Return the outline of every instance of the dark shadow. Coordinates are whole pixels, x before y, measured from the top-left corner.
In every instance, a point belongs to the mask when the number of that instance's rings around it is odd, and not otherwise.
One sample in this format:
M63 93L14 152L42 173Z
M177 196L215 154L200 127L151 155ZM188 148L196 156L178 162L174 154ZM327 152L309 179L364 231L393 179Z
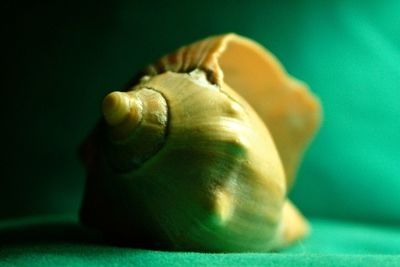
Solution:
M98 231L88 228L79 223L76 219L66 219L61 217L56 219L36 217L37 218L19 219L11 220L5 223L0 221L0 259L12 259L18 256L26 257L28 255L44 255L77 256L79 257L83 255L96 257L104 257L108 255L120 255L133 252L137 254L147 253L151 251L160 251L158 247L155 243L139 241L144 239L139 239L126 237L126 239L114 239L106 237Z
M111 258L117 261L124 259L124 255L135 257L155 251L147 249L140 244L123 244L115 242L106 241L100 233L84 227L75 221L37 222L19 222L17 219L15 222L7 223L7 225L0 223L0 266L2 261L13 262L18 260L29 261L33 259L51 261L77 259L80 261L85 261L91 259L109 260Z
M99 245L104 243L100 234L85 228L76 222L45 222L41 223L38 223L22 225L9 226L0 229L0 247L7 246L11 246L27 244L52 244L56 243L83 244L95 244Z

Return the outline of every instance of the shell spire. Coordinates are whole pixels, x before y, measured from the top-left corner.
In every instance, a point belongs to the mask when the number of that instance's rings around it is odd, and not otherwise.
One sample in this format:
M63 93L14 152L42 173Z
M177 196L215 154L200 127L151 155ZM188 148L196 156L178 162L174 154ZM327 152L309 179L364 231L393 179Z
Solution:
M140 122L141 116L141 108L139 104L133 98L133 96L125 92L112 92L105 97L103 101L102 109L104 117L109 126L115 126L121 123L129 116L132 122L136 125Z
M145 88L138 88L137 90L126 92L113 92L109 94L104 98L102 108L104 118L108 132L108 144L106 148L111 163L114 168L120 171L129 171L138 167L142 164L159 150L164 142L166 133L168 112L167 104L163 96L159 93L153 90Z

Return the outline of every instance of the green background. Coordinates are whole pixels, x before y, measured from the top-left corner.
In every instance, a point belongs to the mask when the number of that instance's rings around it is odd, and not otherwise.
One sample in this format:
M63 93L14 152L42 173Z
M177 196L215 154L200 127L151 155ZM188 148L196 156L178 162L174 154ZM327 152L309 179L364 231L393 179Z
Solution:
M74 212L78 210L84 183L84 171L77 158L77 148L99 118L101 98L109 91L122 88L136 72L162 55L180 46L213 34L235 32L257 40L275 54L292 75L307 82L323 103L325 120L319 134L305 158L293 195L294 200L307 215L378 221L392 223L400 222L400 8L400 1L364 1L362 5L352 1L280 1L204 1L199 2L183 1L81 1L52 1L48 3L17 3L7 7L17 15L6 30L11 50L4 50L6 73L1 106L2 126L1 137L3 141L1 157L0 218L36 214Z

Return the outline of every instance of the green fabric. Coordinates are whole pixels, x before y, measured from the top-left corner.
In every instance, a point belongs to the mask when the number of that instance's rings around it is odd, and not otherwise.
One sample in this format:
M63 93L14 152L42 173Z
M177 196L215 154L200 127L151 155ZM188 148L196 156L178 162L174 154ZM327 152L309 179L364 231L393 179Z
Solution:
M95 233L87 231L79 226L74 216L51 216L49 217L36 217L17 220L3 221L0 225L0 265L31 266L172 266L307 266L395 266L400 264L400 229L381 225L371 225L316 219L311 221L313 232L309 238L282 253L243 253L221 254L150 251L134 248L125 248L115 247L103 244L99 236Z

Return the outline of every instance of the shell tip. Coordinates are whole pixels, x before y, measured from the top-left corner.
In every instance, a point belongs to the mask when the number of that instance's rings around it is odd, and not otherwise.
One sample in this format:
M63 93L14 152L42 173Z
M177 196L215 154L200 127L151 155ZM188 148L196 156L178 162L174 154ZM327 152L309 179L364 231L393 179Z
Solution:
M103 101L102 109L103 115L108 125L115 126L123 122L124 120L131 111L131 101L130 97L127 93L121 92L112 92L105 97Z

